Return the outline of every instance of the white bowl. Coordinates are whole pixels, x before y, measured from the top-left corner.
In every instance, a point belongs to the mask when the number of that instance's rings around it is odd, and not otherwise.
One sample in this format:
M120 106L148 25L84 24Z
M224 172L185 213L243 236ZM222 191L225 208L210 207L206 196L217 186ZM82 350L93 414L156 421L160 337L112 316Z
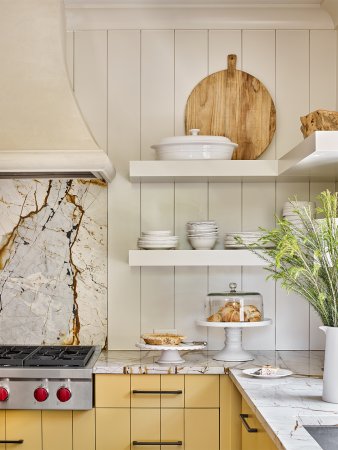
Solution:
M217 236L205 237L196 236L192 237L188 237L189 242L191 245L193 249L200 250L208 250L212 249L215 245L217 240Z
M171 236L172 234L173 233L169 230L156 230L152 231L146 231L142 232L142 236Z

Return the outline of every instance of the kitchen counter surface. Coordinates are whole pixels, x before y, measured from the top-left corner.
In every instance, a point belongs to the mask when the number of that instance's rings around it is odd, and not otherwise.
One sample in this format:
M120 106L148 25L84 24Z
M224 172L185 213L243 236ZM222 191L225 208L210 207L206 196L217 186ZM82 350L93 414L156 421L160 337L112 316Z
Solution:
M323 402L321 398L322 392L322 372L324 353L320 351L257 351L252 352L255 357L254 361L243 363L231 363L214 361L212 357L215 352L182 352L181 356L187 361L183 364L178 366L165 366L156 364L159 352L135 351L111 351L102 353L94 368L94 373L166 374L222 374L229 373L235 384L263 424L278 448L286 450L317 450L321 448L305 430L302 425L338 425L338 405ZM258 367L265 364L269 364L283 368L288 368L294 372L294 376L272 380L266 380L248 377L242 373L243 368Z

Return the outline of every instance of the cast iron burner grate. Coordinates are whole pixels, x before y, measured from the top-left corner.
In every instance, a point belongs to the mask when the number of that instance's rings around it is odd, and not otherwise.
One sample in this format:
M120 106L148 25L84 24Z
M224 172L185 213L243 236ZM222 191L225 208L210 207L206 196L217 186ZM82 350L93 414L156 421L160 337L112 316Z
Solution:
M38 346L0 346L0 366L24 366L24 360L36 350L38 349Z
M80 367L85 367L94 352L95 348L96 347L90 346L41 346L24 360L24 366L28 367L43 366Z

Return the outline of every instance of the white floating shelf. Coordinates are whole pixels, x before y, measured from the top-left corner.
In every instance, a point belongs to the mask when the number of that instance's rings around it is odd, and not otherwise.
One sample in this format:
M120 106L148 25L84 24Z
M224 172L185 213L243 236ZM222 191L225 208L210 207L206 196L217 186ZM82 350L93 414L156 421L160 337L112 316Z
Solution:
M204 181L219 182L240 181L238 180L255 181L270 180L275 178L278 174L278 166L277 161L271 160L185 160L181 161L130 161L130 180L133 182L143 181L150 182L171 182L175 181L184 182Z
M129 265L132 266L265 266L266 264L263 260L248 250L129 250Z
M244 181L270 181L275 179L286 180L296 177L321 180L338 180L338 131L317 131L311 135L278 160L199 160L167 161L130 161L130 181L135 182L143 181L148 182L189 182L202 181L221 182Z

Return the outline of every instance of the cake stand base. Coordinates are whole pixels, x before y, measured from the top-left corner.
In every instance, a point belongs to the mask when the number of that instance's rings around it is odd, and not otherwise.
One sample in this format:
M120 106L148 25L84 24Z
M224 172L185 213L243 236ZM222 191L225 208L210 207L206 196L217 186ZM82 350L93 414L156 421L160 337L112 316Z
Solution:
M162 350L160 356L160 357L156 362L156 363L161 364L181 364L185 362L185 360L181 358L178 350Z
M214 360L223 361L228 361L239 362L250 361L254 359L252 355L243 349L242 344L242 328L225 328L225 344L224 348L215 355L213 357Z

